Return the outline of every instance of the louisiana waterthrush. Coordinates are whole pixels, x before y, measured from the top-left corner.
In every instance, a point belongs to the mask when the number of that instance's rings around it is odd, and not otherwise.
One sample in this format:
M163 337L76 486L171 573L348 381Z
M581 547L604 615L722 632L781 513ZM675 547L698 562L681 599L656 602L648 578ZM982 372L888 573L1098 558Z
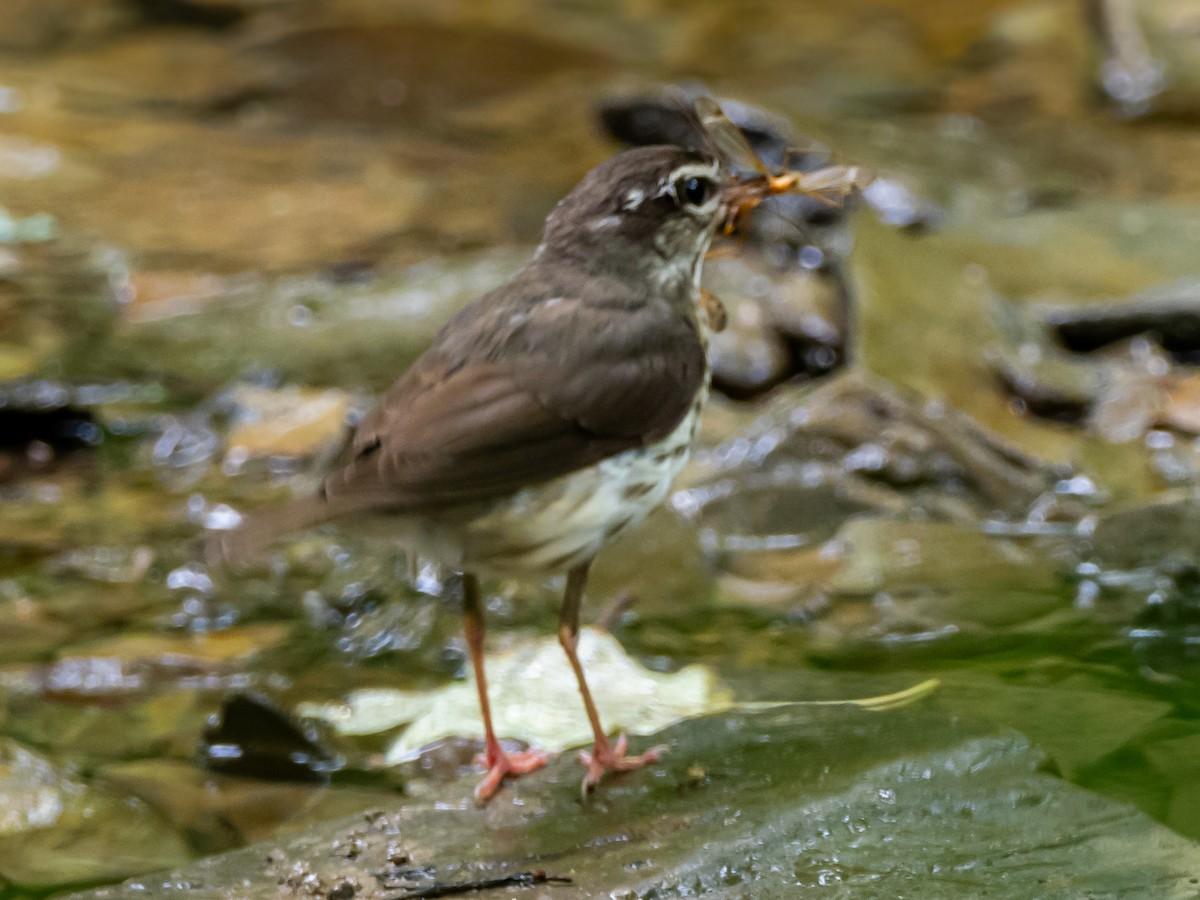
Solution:
M411 551L462 571L466 638L476 678L485 729L487 775L474 792L485 803L505 779L543 766L543 752L505 753L493 732L483 665L484 628L477 573L533 574L568 573L558 635L575 673L594 735L583 790L596 786L605 772L634 769L657 759L657 751L627 756L624 738L611 744L597 716L576 651L581 602L590 564L604 544L642 520L665 496L688 456L708 388L707 340L711 302L699 289L701 262L729 207L716 158L707 152L660 146L628 150L596 168L549 214L537 252L511 280L468 305L440 331L432 345L386 393L356 429L343 460L330 471L316 496L246 520L210 548L225 559L247 557L279 535L334 518L385 517Z

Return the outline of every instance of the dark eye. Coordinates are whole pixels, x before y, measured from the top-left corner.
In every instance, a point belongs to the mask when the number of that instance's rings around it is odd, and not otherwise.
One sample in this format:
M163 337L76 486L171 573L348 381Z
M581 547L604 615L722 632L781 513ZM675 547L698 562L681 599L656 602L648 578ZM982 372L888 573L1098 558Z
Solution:
M675 185L676 196L681 205L702 206L712 195L715 191L715 186L711 180L703 177L689 177L678 180Z

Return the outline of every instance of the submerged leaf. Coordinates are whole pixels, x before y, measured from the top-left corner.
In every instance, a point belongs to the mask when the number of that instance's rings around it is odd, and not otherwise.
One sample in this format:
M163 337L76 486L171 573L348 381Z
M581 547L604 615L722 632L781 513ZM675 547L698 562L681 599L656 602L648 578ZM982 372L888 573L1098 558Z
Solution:
M641 735L651 734L685 718L728 709L733 699L708 669L695 664L670 675L652 672L631 659L612 635L585 628L580 634L579 655L605 728ZM572 671L556 638L546 637L520 643L489 658L487 668L495 727L499 736L518 739L554 752L589 742L592 736ZM428 694L378 689L353 693L343 704L300 707L301 714L324 718L343 734L362 734L385 730L407 722L412 723L387 751L386 762L393 764L417 757L421 748L445 737L483 735L476 690L473 680L452 684Z

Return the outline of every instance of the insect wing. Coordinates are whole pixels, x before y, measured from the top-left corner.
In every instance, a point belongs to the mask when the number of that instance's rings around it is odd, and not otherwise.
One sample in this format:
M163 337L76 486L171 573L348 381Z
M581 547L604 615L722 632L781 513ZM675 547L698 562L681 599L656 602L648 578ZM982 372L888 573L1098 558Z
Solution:
M740 129L728 118L719 104L712 98L703 94L694 101L694 110L713 148L725 163L734 168L770 177L768 170Z

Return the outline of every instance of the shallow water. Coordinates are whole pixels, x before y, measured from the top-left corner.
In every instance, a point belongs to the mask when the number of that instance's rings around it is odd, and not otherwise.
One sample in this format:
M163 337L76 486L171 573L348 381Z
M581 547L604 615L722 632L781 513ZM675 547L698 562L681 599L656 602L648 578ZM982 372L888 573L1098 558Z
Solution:
M1178 856L1200 839L1200 558L1192 373L1148 341L1069 357L1038 329L1039 303L1100 304L1196 275L1200 230L1195 36L1186 2L1146 4L1147 33L1169 76L1160 97L1113 111L1091 87L1103 53L1076 7L1050 3L763 4L752 12L717 3L614 11L533 2L480 12L407 4L88 4L59 0L60 19L20 3L0 13L0 694L0 897L40 896L118 881L375 808L465 793L471 748L450 744L408 769L381 766L393 732L340 735L327 724L300 735L263 724L265 768L313 749L320 760L286 782L222 767L209 721L234 691L262 696L282 710L339 701L356 688L438 689L464 675L454 578L410 566L382 535L309 534L281 546L267 570L236 576L207 571L198 558L201 533L308 487L349 411L366 407L458 307L508 275L530 249L546 211L588 168L615 150L596 120L600 101L688 78L777 114L920 200L929 222L901 229L862 206L850 215L841 274L854 308L845 336L850 369L749 400L713 399L697 453L670 505L599 560L588 604L634 659L659 672L702 663L727 689L693 711L727 709L732 702L836 700L886 694L936 677L941 687L880 725L830 717L761 725L767 744L820 734L796 753L745 764L746 778L823 785L859 816L856 782L907 755L956 773L971 741L999 741L999 787L1029 777L1145 837L1155 819ZM800 838L768 789L746 800L758 822L775 821L790 876L769 886L849 881L860 891L899 863L879 851L822 869L828 836ZM635 896L679 896L714 887L702 851L679 841L612 864ZM559 584L489 583L488 613L497 647L553 633ZM1007 364L1034 374L1087 410L1067 422L1023 414L998 374ZM623 785L613 802L661 828L729 795L665 800ZM730 260L712 264L723 288L759 300L796 283L787 271L759 284ZM898 816L932 816L955 796L982 815L1009 807L969 781ZM537 831L505 807L488 832L517 860ZM715 747L716 718L669 732L680 760ZM823 782L821 760L850 748L845 765ZM753 831L737 831L712 859L733 855ZM616 825L563 840L586 847ZM554 804L575 790L554 770ZM463 818L450 832L469 836L482 820ZM1019 831L1020 819L999 817L998 834ZM1137 844L1149 872L1159 859ZM1053 855L1046 869L1074 874Z

